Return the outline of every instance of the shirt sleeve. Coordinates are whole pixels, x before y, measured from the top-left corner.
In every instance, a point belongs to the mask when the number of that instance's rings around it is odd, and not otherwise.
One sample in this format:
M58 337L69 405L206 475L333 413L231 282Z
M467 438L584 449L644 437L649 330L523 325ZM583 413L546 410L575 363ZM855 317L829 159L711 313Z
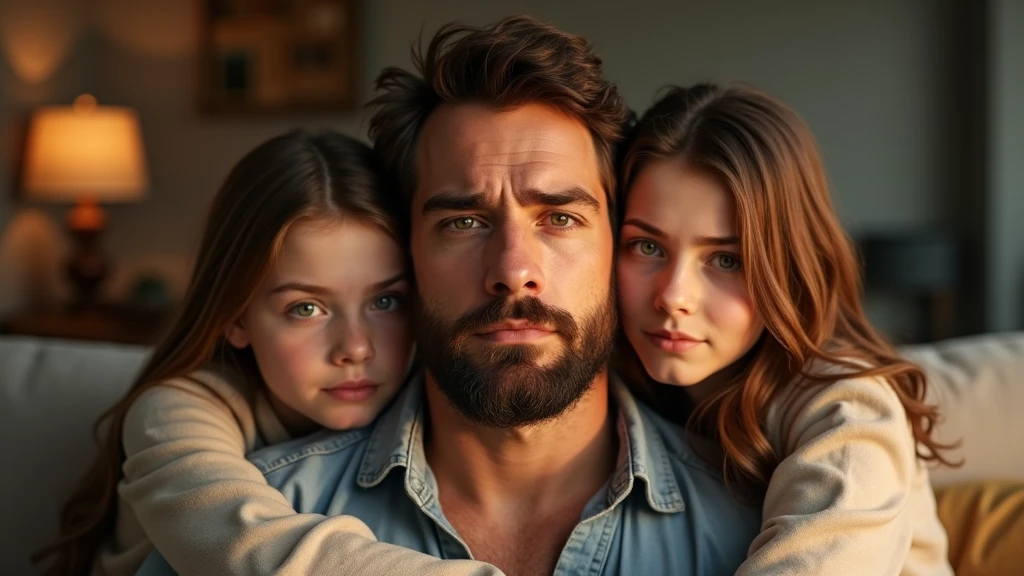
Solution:
M160 384L143 393L130 408L123 427L126 458L120 495L130 506L145 533L175 571L190 575L337 574L374 575L394 574L469 575L501 575L500 571L487 564L463 560L444 561L418 552L377 541L369 528L356 517L297 513L283 495L268 484L258 469L244 458L253 445L252 413L240 395L216 391L195 382L176 380L171 384Z
M765 499L761 532L750 546L748 557L737 572L737 576L758 576L798 574L846 575L900 575L912 542L914 525L910 503L916 468L915 445L902 404L889 384L877 378L843 379L829 385L815 385L799 388L781 401L778 409L768 412L768 438L782 459L770 480Z

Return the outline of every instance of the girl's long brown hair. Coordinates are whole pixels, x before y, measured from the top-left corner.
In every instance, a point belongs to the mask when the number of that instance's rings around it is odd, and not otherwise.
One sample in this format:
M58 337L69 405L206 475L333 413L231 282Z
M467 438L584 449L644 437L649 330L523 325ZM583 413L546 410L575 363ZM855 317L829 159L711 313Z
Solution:
M779 393L802 378L804 385L827 383L839 378L881 377L892 386L907 414L920 458L952 465L941 453L950 446L939 444L932 436L938 416L935 407L925 404L926 380L921 368L905 360L870 326L862 308L860 270L851 241L841 227L834 212L818 148L807 126L794 111L766 94L744 85L720 86L705 84L687 88L672 88L639 119L623 156L621 176L626 198L641 169L652 159L678 158L693 163L720 177L734 196L747 284L754 305L766 325L766 332L747 357L737 376L692 410L687 427L717 440L722 452L713 458L721 465L726 481L746 494L762 493L779 461L764 431L767 410ZM623 369L642 395L651 395L654 385L627 343Z
M224 340L225 329L241 315L273 262L289 226L300 219L349 219L372 223L396 237L394 199L386 198L372 151L364 144L338 133L294 131L269 140L249 153L233 168L213 201L188 289L175 320L150 355L127 394L99 418L92 431L100 453L61 510L59 540L32 555L34 563L48 562L47 575L86 574L91 570L96 552L113 533L117 511L117 486L123 475L122 425L129 407L147 389L171 378L184 377L215 362L251 391L262 382L250 349L236 350Z

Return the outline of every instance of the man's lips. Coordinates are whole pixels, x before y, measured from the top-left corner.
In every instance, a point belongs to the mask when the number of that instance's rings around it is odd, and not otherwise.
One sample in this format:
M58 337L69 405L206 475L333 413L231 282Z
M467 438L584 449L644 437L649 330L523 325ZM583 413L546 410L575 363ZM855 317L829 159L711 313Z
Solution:
M329 395L339 400L347 402L357 402L365 400L369 398L375 394L379 388L379 384L367 379L361 379L359 380L351 380L345 381L335 386L322 390Z
M512 320L489 325L476 331L475 335L484 340L494 343L524 343L536 341L552 335L556 331L550 327L525 321Z
M705 341L680 331L656 330L658 331L645 332L645 336L657 347L668 352L679 353L692 349L704 343Z

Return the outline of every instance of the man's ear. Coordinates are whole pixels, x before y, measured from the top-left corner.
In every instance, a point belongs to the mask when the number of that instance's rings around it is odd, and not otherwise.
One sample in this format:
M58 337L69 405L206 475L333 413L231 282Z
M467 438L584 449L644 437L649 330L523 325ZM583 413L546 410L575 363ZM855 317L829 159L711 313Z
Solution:
M240 317L229 325L224 334L227 341L234 347L240 349L246 348L251 342L247 331Z

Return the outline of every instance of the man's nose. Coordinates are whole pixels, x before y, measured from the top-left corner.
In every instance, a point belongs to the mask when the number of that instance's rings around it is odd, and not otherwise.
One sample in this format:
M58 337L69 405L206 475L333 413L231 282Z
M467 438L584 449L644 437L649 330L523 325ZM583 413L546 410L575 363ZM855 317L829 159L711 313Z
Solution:
M545 272L543 268L541 243L523 223L505 222L498 226L488 239L485 254L487 273L485 279L486 289L490 295L502 297L540 294L545 288Z

